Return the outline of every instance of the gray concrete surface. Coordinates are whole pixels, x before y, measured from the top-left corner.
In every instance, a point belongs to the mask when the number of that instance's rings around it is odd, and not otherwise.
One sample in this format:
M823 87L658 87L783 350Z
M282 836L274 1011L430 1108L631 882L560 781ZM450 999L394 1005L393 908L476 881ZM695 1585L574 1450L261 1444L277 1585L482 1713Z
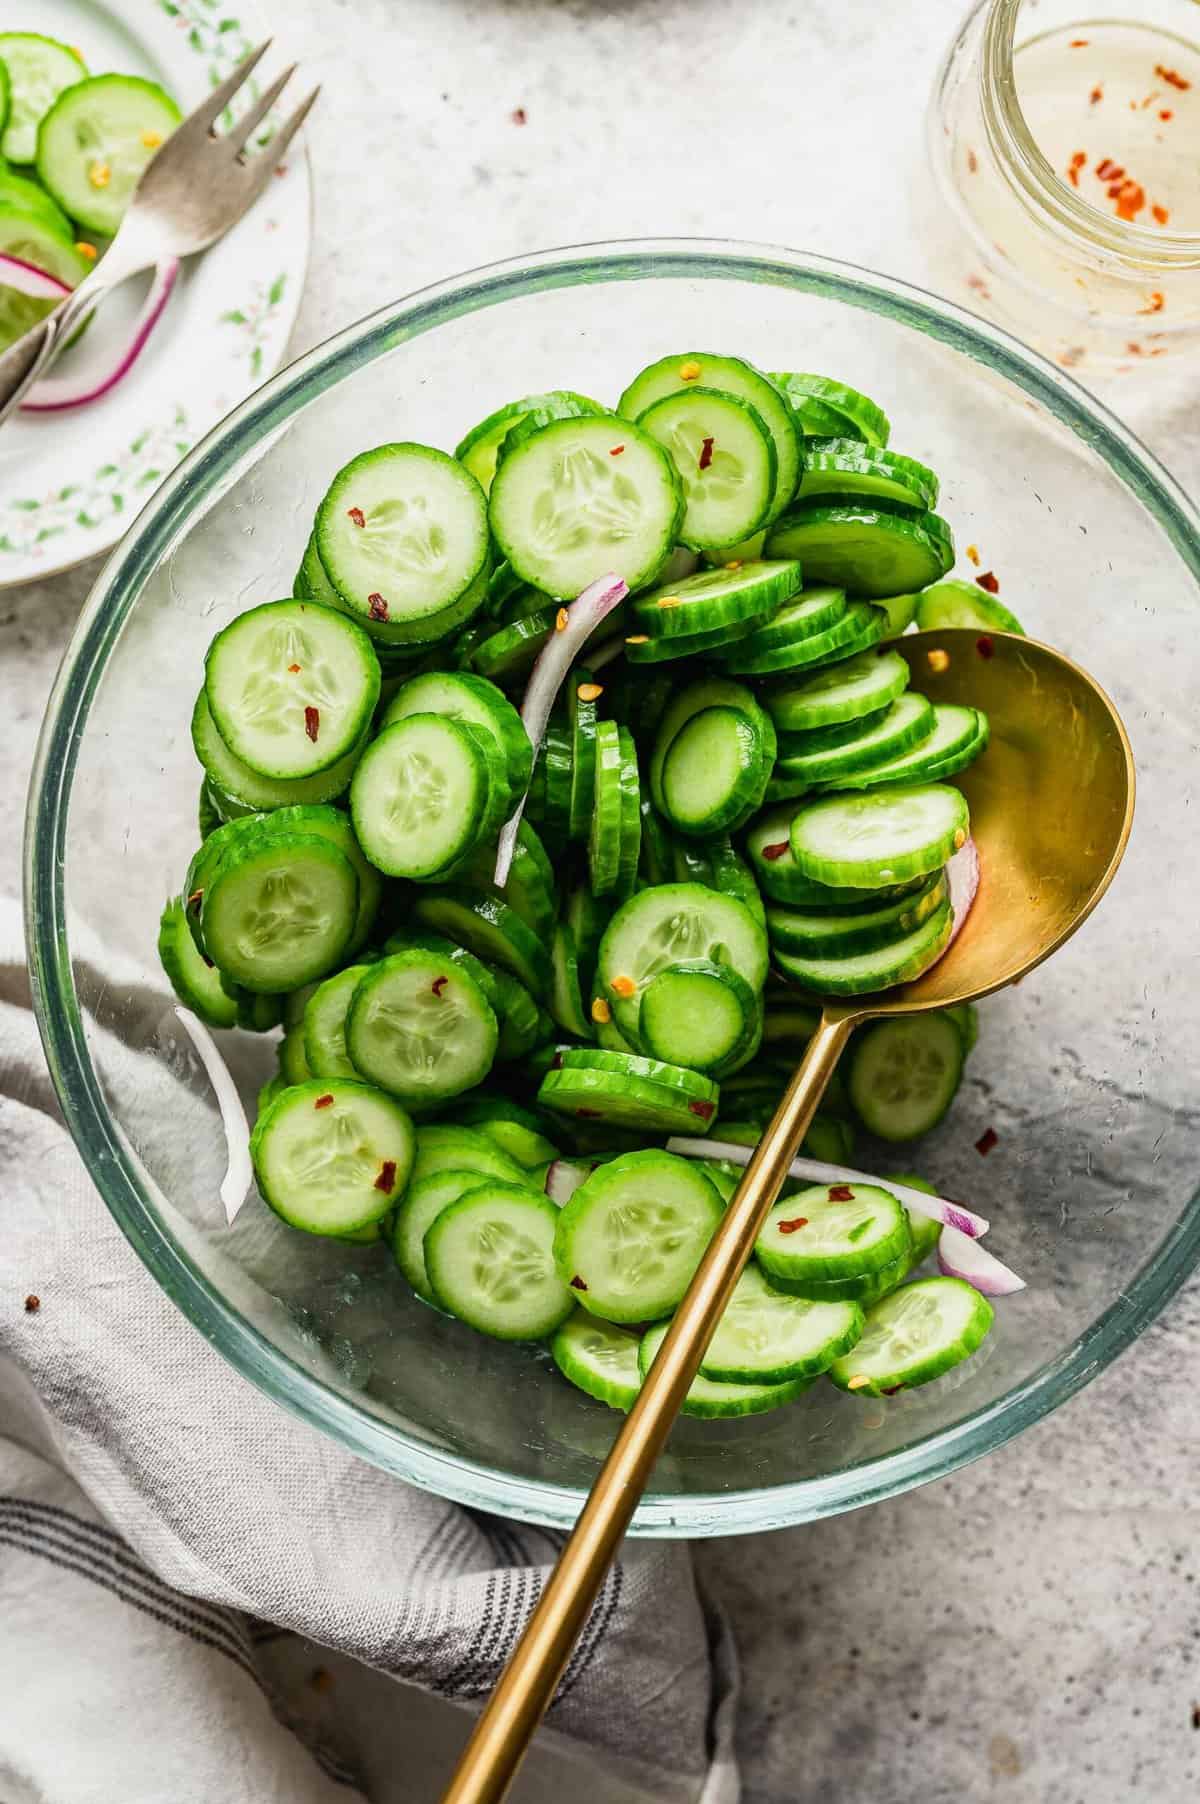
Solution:
M1195 1283L1164 1320L1065 1411L978 1466L888 1505L780 1535L701 1546L700 1568L733 1613L746 1671L740 1742L748 1804L993 1804L1186 1803L1200 1786L1200 1609L1195 1521L1200 1288ZM277 11L280 37L326 84L311 130L316 192L315 252L294 346L299 351L392 296L459 269L543 245L666 232L758 238L805 246L921 280L925 261L907 200L922 179L922 110L937 59L959 16L956 0L893 9L853 0L296 0ZM16 883L24 783L44 698L92 571L0 595L0 700L6 781L0 788L0 885ZM1200 478L1200 444L1185 387L1140 426L1185 481ZM809 162L804 147L823 143L836 151Z

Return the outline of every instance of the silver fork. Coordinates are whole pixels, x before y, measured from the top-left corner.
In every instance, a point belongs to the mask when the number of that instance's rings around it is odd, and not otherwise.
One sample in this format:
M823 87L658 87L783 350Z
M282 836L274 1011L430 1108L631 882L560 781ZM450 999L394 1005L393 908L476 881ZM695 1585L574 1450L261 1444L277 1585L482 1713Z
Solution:
M216 131L219 118L270 46L269 39L252 52L173 132L145 169L112 244L97 267L46 318L0 355L0 423L9 416L31 384L44 373L80 323L117 285L159 263L206 249L237 223L267 185L273 171L316 99L320 88L314 88L272 136L261 152L247 156L247 146L296 69L291 64L224 133Z

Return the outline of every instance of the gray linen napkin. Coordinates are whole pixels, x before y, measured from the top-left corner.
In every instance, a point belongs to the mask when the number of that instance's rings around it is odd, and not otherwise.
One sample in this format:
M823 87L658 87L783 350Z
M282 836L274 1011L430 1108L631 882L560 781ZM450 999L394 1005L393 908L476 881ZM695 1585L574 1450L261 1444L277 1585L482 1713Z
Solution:
M17 905L0 900L0 1614L0 1793L8 1804L88 1804L283 1800L320 1804L357 1786L372 1800L432 1800L467 1727L462 1706L487 1694L534 1603L562 1537L465 1510L395 1481L283 1412L234 1372L162 1293L111 1220L60 1120L31 1013ZM733 1663L725 1632L701 1603L685 1546L630 1542L613 1570L566 1677L519 1797L548 1798L581 1783L590 1798L687 1804L736 1804L737 1776L731 1753ZM179 1104L173 1072L143 1048L112 1068L151 1111ZM201 1157L180 1106L181 1155Z

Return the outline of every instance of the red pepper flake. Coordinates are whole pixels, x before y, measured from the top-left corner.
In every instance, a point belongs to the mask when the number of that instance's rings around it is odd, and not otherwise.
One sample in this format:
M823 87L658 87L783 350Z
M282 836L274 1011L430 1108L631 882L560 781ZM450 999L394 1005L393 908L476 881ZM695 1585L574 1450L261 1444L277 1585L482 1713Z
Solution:
M987 1156L995 1147L998 1143L999 1138L993 1127L988 1127L980 1138L975 1143L975 1150L982 1156Z
M586 1292L588 1289L587 1283L578 1275L574 1275L569 1282L570 1287L580 1291Z
M1101 162L1096 165L1094 172L1097 178L1104 181L1119 180L1124 176L1124 169L1106 156Z
M289 673L294 674L299 673L302 667L297 663L294 662L288 666Z
M697 467L702 471L710 467L713 459L713 451L714 439L710 437L702 438L702 444Z
M623 454L625 450L625 445L623 443L610 448L609 455L614 457Z
M319 736L320 720L319 709L309 704L304 710L306 734L313 743L317 742Z
M990 635L981 635L976 642L976 650L978 655L986 661L992 659L995 650L994 641Z
M785 841L773 843L762 848L762 856L768 861L775 861L783 857L790 850L790 841Z
M990 292L984 279L976 273L971 273L966 279L968 288L977 293L983 298L990 299Z
M783 1234L791 1234L807 1226L809 1222L809 1218L800 1217L778 1223L779 1232Z
M1152 291L1148 297L1148 306L1138 310L1140 314L1155 314L1161 311L1165 304L1165 296L1159 291Z
M334 1100L332 1093L325 1093L314 1100L314 1109L323 1109L333 1104Z
M1089 40L1085 38L1077 38L1070 41L1069 47L1074 48L1086 47L1089 43Z
M993 571L988 570L975 577L976 584L990 594L998 594L1000 585Z
M1155 75L1180 91L1190 89L1191 82L1174 69L1160 64L1155 64Z
M576 1108L574 1112L578 1118L591 1119L601 1119L601 1111L585 1108Z
M527 112L524 106L517 106L513 111L511 116L513 123L519 126L524 126L527 122Z
M1143 348L1140 343L1131 340L1127 345L1127 354L1137 356L1141 356Z
M1138 213L1146 207L1145 191L1140 184L1132 180L1125 180L1116 196L1117 202L1116 213L1119 218L1127 222L1132 222Z
M854 1200L854 1191L849 1185L839 1184L829 1187L828 1194L829 1200L842 1202Z
M381 1165L379 1173L374 1183L374 1189L389 1194L395 1188L397 1166L395 1160L384 1160Z
M1164 122L1169 122L1174 116L1172 109L1162 109L1159 113L1159 119Z
M360 507L352 506L347 511L348 516L356 527L361 528L365 527L365 516Z
M893 1396L899 1392L904 1388L901 1383L891 1387L881 1387L881 1395L889 1397Z
M976 152L972 149L968 147L966 160L969 173L974 174L978 172L978 158Z
M373 592L368 595L369 617L377 621L387 621L389 617L389 610L387 602L379 592Z
M1086 165L1087 159L1086 151L1076 151L1072 156L1067 170L1068 178L1074 186L1079 187L1078 173Z
M24 1308L26 1313L31 1314L35 1314L40 1310L41 1304L39 1296L31 1293L27 1295L24 1301Z
M1102 100L1103 96L1103 88L1102 84L1096 84L1091 91L1089 97L1089 104L1094 106Z
M441 975L434 980L431 987L434 995L440 998L442 991L449 981L447 975Z
M716 1106L711 1102L691 1101L688 1105L689 1111L706 1122L712 1119Z

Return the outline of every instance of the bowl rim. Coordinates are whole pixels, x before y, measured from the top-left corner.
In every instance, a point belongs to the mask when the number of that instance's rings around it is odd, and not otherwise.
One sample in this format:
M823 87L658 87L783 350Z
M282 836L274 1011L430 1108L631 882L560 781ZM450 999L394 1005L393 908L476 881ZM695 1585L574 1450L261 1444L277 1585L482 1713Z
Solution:
M148 578L203 503L218 499L228 473L251 446L265 448L306 403L396 346L460 316L544 290L617 280L721 279L783 286L873 312L962 352L1023 390L1095 453L1150 514L1200 584L1200 510L1136 436L1068 374L994 324L912 284L858 266L772 244L660 237L570 246L486 265L422 288L364 317L289 364L221 421L162 483L103 566L74 631L50 697L32 771L25 832L25 922L34 1007L50 1071L70 1132L107 1206L142 1261L187 1317L241 1375L295 1415L386 1472L454 1501L551 1527L571 1527L585 1496L580 1488L498 1472L480 1461L434 1447L338 1393L270 1342L218 1292L157 1216L152 1179L142 1172L109 1115L90 1053L72 973L64 894L65 837L74 765L87 713L117 637ZM1114 1302L1063 1351L993 1402L900 1450L824 1476L743 1491L644 1496L629 1532L665 1538L756 1532L810 1521L878 1501L954 1470L1011 1439L1074 1395L1145 1330L1200 1262L1200 1200L1198 1193Z

